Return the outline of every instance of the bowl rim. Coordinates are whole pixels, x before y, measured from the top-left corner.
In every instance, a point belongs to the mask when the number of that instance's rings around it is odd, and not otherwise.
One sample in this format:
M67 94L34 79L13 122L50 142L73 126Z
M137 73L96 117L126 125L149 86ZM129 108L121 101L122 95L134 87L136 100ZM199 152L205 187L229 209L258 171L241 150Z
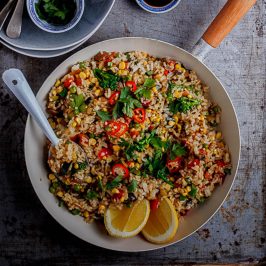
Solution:
M79 4L75 14L73 18L65 25L53 25L40 19L36 11L35 5L34 5L36 1L34 0L28 0L26 1L27 11L29 16L34 24L42 30L43 30L50 33L61 33L66 32L74 28L78 23L81 19L83 15L85 6L85 1L83 0L74 0L76 4Z
M145 2L145 0L136 0L136 3L144 10L151 13L156 14L160 14L168 12L174 9L181 1L182 0L174 0L168 4L164 6L160 7L155 7L150 5Z
M29 153L27 153L29 147L27 133L32 125L33 120L29 115L27 118L24 137L24 147L26 164L28 173L33 187L35 192L45 208L52 217L62 226L68 231L79 238L88 243L110 250L118 251L123 252L142 252L160 249L177 243L185 239L193 234L198 230L204 226L219 210L226 199L233 186L237 173L239 165L241 150L241 142L239 124L234 106L226 90L219 79L217 77L206 65L194 56L188 52L181 48L172 44L162 41L154 39L141 37L124 37L122 38L118 38L106 40L86 47L66 59L53 70L44 82L39 91L37 95L37 100L43 102L42 93L46 84L51 76L53 75L63 67L65 69L67 64L76 57L81 56L85 51L91 47L96 48L96 46L99 51L101 45L107 44L110 42L118 42L125 40L134 42L138 40L149 41L164 45L170 46L175 49L177 49L183 54L193 58L196 60L193 64L198 65L209 72L212 77L220 86L225 96L228 103L232 109L233 119L235 122L235 129L237 144L236 142L235 156L235 169L234 174L231 175L231 178L222 198L218 201L217 206L214 211L212 209L211 215L198 226L189 233L180 239L172 241L174 242L161 245L153 245L148 248L137 248L133 250L125 248L121 249L118 249L112 245L94 243L87 240L85 235L73 231L70 226L65 224L61 221L58 216L58 212L53 212L52 208L38 193L38 189L37 182L31 172L29 165L32 165Z

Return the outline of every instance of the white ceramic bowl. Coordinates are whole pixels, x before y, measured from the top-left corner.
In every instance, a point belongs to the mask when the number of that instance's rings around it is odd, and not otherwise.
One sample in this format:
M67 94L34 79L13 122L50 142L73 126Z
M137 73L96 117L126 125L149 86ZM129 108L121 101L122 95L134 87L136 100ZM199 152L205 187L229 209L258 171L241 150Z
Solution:
M216 188L213 194L205 203L189 212L185 217L181 218L179 228L175 237L170 243L166 244L157 245L147 242L141 235L128 239L118 239L108 236L102 225L98 221L91 224L85 223L81 217L72 215L65 209L58 206L56 198L48 191L49 183L47 176L48 172L46 167L47 155L45 152L45 137L37 125L30 116L28 118L25 131L25 155L27 168L29 176L35 191L44 206L51 215L64 227L73 234L89 243L102 247L113 250L134 252L152 250L167 246L182 240L192 234L207 222L221 206L230 190L232 185L237 171L240 153L240 137L237 119L232 103L226 91L210 69L193 56L184 50L170 44L160 41L142 38L120 38L106 41L92 45L72 55L56 68L48 77L40 89L36 96L44 111L48 92L56 80L68 72L70 66L77 62L90 58L100 51L119 51L123 52L136 50L145 51L152 55L160 57L168 56L182 62L187 68L195 70L199 76L210 88L210 96L222 109L221 128L226 142L230 150L232 165L232 173L226 177L224 183L220 186Z
M74 1L76 5L76 11L71 21L65 25L54 25L49 23L44 20L41 19L37 13L35 5L41 0L28 0L26 1L27 9L28 13L33 23L41 29L48 32L53 33L62 33L68 31L74 27L76 26L76 25L80 20L83 14L84 10L84 4L85 6L84 0L74 0Z
M136 2L140 7L146 11L150 12L151 13L157 14L164 13L168 12L175 8L180 2L182 0L173 0L169 3L163 6L155 6L148 4L147 3L145 0L136 0Z

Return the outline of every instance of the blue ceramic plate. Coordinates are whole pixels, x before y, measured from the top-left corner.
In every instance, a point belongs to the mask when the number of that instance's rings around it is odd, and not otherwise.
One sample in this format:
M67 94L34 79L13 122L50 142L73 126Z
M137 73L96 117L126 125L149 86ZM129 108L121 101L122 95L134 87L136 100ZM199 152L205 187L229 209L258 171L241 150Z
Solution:
M94 34L103 22L109 13L115 1L116 0L85 0L85 7L83 15L79 23L72 29L66 32L57 34L46 32L40 29L34 24L30 18L27 13L26 6L24 9L24 13L22 29L22 33L19 39L11 39L6 36L5 32L6 26L0 32L0 38L9 44L15 47L23 49L44 51L51 50L58 50L67 48L75 45L87 39Z

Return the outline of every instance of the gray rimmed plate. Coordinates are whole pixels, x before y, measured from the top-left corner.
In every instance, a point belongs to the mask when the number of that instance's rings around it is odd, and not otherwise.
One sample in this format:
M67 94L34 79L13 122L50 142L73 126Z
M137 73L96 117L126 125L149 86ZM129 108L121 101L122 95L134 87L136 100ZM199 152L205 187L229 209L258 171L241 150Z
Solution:
M25 6L23 18L22 33L19 39L12 39L7 37L5 33L5 25L0 32L0 38L6 43L13 46L21 49L41 51L62 50L78 44L92 36L100 26L103 22L109 13L115 1L116 0L85 0L85 7L83 15L80 21L74 28L67 32L55 34L46 32L40 29L33 23L28 15Z

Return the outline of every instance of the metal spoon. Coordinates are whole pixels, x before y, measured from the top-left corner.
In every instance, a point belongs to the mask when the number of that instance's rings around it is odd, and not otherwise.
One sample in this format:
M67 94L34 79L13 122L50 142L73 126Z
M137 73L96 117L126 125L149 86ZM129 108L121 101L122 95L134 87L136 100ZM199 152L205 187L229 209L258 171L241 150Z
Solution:
M42 110L33 93L25 77L22 72L18 69L13 68L5 71L2 76L3 80L10 90L22 104L25 108L31 115L37 123L43 132L53 145L50 147L57 145L60 140L55 134L48 121ZM88 163L88 159L84 150L77 144L73 142L79 149L83 153L86 160ZM49 150L49 156L51 154Z
M1 11L0 14L0 30L1 30L7 17L8 17L8 15L12 7L12 5L14 2L14 0L9 0L8 2Z
M25 1L23 0L18 0L13 14L8 24L6 31L7 36L10 38L17 38L19 37L21 33L22 19L24 4Z

